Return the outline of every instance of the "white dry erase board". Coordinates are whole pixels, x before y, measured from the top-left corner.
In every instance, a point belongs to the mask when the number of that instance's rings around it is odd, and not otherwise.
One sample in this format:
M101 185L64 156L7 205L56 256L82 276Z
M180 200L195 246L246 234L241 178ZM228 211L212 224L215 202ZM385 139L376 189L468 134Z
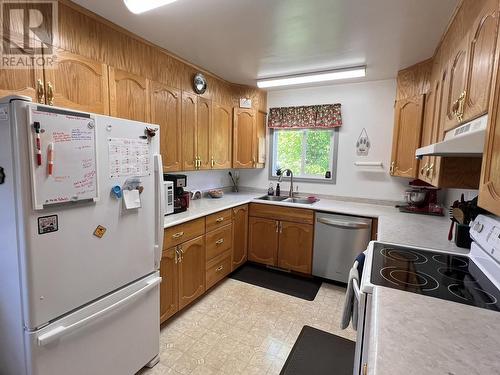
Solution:
M33 205L35 210L39 210L48 205L87 200L98 201L96 138L95 120L90 114L67 111L59 109L30 105L28 109L28 130L32 184ZM35 122L40 124L41 165L37 159L37 148ZM53 160L52 175L49 171L49 149L53 145Z

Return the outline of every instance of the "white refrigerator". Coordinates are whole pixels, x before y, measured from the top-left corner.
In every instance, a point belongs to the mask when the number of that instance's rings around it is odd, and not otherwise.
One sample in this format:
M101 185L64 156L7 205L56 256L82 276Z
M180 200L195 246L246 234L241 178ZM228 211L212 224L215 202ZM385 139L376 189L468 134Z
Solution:
M163 238L163 183L158 126L132 121L37 104L24 97L0 98L0 375L41 375L134 374L146 365L152 366L159 360L159 268Z

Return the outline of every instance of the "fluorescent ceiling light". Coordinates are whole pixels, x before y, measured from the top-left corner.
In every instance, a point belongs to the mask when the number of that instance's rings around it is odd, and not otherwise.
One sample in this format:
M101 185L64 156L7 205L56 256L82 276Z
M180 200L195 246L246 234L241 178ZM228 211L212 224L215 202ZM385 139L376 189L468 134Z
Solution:
M127 7L132 13L139 14L177 1L178 0L124 0L124 2Z
M260 88L265 88L283 86L330 81L353 78L366 77L366 65L361 67L358 67L321 72L308 74L289 76L266 79L258 80L256 85Z

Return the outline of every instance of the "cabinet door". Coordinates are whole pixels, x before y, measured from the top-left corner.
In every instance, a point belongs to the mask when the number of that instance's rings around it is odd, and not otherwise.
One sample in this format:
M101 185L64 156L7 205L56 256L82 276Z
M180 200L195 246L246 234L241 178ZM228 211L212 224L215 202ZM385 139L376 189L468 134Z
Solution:
M162 323L178 311L178 282L177 263L176 248L171 248L163 251L160 267L160 276L162 277L162 281L160 285L160 322Z
M182 94L182 163L184 171L197 169L196 133L197 117L197 97L195 95L184 92Z
M253 217L249 217L249 233L248 256L248 260L259 263L268 265L277 266L278 233L278 228L279 222L275 220Z
M234 270L244 263L247 259L248 233L248 205L244 205L233 208L233 243L232 266L232 270Z
M415 157L415 151L420 145L423 116L424 94L416 97L408 99L403 99L396 102L395 113L395 122L393 140L392 159L390 173L394 176L413 178L417 177L418 160Z
M205 236L201 236L177 246L181 256L179 263L178 261L179 279L179 310L191 303L205 292Z
M44 74L42 66L26 66L25 68L7 69L0 69L0 97L12 95L22 95L30 97L35 102L45 104L44 83Z
M467 39L466 37L452 57L450 69L445 88L448 92L446 98L446 115L444 119L444 130L446 131L452 129L464 121L455 113L463 113L465 104L466 94L465 90L466 86L467 66Z
M160 149L162 157L163 167L163 172L181 171L181 166L182 126L181 119L181 96L178 90L168 87L161 83L155 82L151 82L151 122L160 125Z
M150 122L150 102L149 81L145 78L133 74L125 71L109 67L109 80L110 102L110 115L116 117L124 118L137 121L146 122Z
M474 25L473 33L471 35L468 78L466 92L466 100L464 116L464 120L467 121L487 112L489 100L493 70L499 19L498 14L498 1L494 0L489 0L487 5L479 18Z
M236 108L234 109L233 148L233 168L254 168L256 160L256 149L255 145L256 131L256 118L254 110Z
M108 70L107 65L65 51L61 51L57 53L57 61L52 69L45 69L46 91L46 96L47 104L88 112L109 115Z
M227 169L231 168L232 158L231 151L232 153L232 114L231 107L214 103L213 108L213 117L212 126L210 132L210 146L211 168L214 169Z
M479 206L496 215L500 215L500 124L500 73L495 72L494 96L489 110L488 127L484 152L483 157L479 193ZM497 52L497 60L500 55Z
M198 99L197 116L196 141L197 141L197 154L199 161L199 165L198 169L211 169L210 142L210 129L212 125L212 105L211 100L199 97Z
M258 111L256 119L256 130L255 147L254 154L255 152L256 161L255 168L264 168L266 159L266 147L267 117L267 113L262 111Z
M314 232L313 225L296 223L281 221L279 227L278 267L285 269L300 272L306 274L311 274L312 266L313 238Z
M433 143L433 139L432 139L434 123L434 117L435 93L434 88L431 88L426 95L425 99L424 112L423 126L422 131L421 147L427 146ZM424 156L419 162L419 169L418 178L424 181L429 182L430 178L430 156Z

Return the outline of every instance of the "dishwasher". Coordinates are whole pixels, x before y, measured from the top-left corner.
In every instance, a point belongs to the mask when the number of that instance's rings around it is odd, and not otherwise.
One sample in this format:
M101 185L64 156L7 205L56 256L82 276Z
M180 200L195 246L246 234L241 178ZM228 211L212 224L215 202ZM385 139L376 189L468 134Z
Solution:
M372 219L320 212L316 214L315 225L314 247L313 260L313 275L327 279L340 282L347 283L349 272L355 258L366 249L371 237Z

